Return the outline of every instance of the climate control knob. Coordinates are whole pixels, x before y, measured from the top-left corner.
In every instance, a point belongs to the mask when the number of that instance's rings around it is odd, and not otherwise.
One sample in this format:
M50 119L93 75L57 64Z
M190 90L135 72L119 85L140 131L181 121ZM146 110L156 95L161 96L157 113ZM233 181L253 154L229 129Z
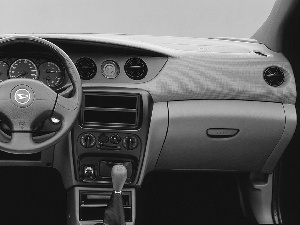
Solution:
M117 134L113 134L110 138L110 142L114 144L119 144L121 140L121 137Z
M138 145L138 138L134 135L128 135L124 137L122 141L123 147L127 149L127 150L131 150L135 149Z
M90 148L94 146L95 146L96 142L96 139L94 135L89 133L85 133L81 135L80 138L80 142L82 146L86 148Z

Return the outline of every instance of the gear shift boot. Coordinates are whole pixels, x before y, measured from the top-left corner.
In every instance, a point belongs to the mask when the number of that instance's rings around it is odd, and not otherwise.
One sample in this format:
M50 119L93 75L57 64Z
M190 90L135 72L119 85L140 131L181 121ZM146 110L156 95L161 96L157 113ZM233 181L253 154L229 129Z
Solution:
M123 165L114 165L112 169L111 174L113 186L113 192L110 199L109 203L105 211L104 216L104 225L125 225L125 217L123 204L122 197L122 189L125 183L127 176L127 171L125 166Z

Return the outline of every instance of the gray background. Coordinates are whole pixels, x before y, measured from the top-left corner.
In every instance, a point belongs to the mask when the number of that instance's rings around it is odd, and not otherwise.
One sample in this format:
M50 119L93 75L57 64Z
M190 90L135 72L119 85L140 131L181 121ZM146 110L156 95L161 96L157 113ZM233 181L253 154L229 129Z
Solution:
M44 33L48 32L53 33L111 33L144 34L171 36L210 37L250 37L260 26L266 19L274 4L275 0L162 0L51 0L13 0L7 1L0 0L0 33Z

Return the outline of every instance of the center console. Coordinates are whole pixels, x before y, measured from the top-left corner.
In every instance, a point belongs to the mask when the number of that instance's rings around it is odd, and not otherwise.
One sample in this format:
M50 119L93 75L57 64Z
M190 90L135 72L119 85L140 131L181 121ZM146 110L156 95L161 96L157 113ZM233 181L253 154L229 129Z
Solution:
M152 108L152 100L148 92L132 89L114 89L110 88L106 89L101 88L101 91L94 89L84 89L80 119L75 127L73 134L73 142L75 145L73 148L75 171L77 182L96 184L109 184L111 181L110 176L110 172L113 165L120 163L124 164L128 172L127 184L135 184L141 169L141 164L144 154L147 138Z
M72 133L74 174L77 182L81 187L76 187L72 189L70 199L75 199L76 211L80 213L77 219L77 224L86 224L89 220L89 224L96 224L102 221L103 212L106 207L112 186L111 181L111 169L116 164L123 164L127 170L127 178L123 195L125 210L126 222L130 224L134 224L135 210L135 195L134 188L138 181L141 170L148 134L153 103L151 97L148 92L137 89L113 88L85 88L83 94L81 113Z

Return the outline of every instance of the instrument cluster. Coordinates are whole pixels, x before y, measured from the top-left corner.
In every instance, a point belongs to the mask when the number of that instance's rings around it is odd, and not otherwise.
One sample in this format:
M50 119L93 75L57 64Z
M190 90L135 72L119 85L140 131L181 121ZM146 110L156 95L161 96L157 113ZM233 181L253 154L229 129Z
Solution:
M58 89L63 86L66 80L65 72L63 67L57 61L50 59L30 58L23 57L18 58L4 58L0 59L0 83L8 79L21 78L25 78L38 80L44 83L50 87L54 89Z

